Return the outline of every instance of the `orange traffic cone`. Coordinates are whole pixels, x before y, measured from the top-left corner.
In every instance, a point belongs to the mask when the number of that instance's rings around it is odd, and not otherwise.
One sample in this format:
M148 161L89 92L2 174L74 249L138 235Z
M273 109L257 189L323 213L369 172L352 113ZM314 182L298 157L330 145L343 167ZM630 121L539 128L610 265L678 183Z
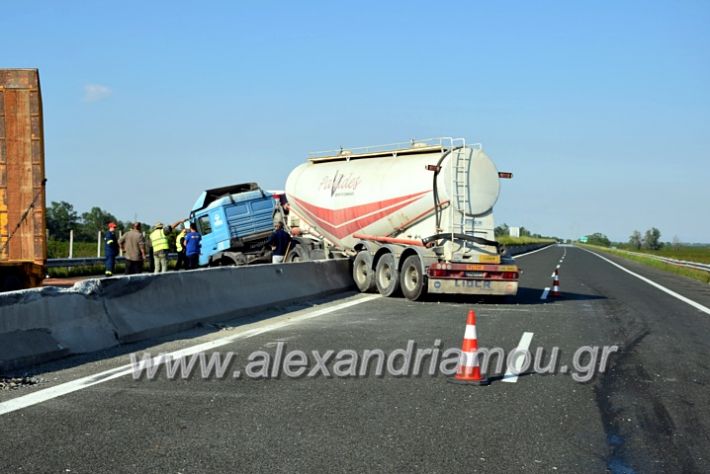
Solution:
M476 318L474 310L470 310L468 314L465 333L461 351L461 357L456 375L452 378L447 379L449 382L461 384L484 385L488 385L489 381L481 375L480 369L476 355L478 349L476 329Z
M551 296L556 297L562 296L561 295L559 287L560 284L559 279L559 271L560 270L556 269L554 274L552 287Z

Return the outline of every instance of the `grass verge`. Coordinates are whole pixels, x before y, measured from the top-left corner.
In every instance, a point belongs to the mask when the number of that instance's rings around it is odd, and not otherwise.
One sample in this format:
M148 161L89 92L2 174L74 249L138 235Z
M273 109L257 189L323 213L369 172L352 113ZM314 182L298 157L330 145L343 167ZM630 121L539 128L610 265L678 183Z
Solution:
M630 260L671 273L692 279L706 284L710 283L710 272L683 267L666 263L650 257L635 255L631 255L622 251L593 245L575 244L580 247L621 257L625 259Z
M499 236L495 238L499 243L508 246L525 245L543 243L552 243L556 241L553 239L549 239L529 237L517 237L503 236Z

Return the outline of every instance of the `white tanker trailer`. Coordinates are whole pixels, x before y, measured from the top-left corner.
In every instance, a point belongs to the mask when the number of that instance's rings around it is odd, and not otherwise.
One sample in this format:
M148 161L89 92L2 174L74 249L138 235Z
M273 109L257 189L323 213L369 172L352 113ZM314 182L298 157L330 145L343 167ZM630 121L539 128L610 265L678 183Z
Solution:
M463 139L445 138L384 146L313 153L305 163L291 171L286 183L286 193L290 206L292 232L297 236L286 260L291 261L325 255L337 250L354 257L353 278L361 292L376 290L388 297L400 291L409 299L416 300L427 293L444 294L513 295L517 294L519 271L513 260L501 255L501 249L495 240L492 210L500 191L499 178L510 174L498 172L494 164L479 145L467 145Z

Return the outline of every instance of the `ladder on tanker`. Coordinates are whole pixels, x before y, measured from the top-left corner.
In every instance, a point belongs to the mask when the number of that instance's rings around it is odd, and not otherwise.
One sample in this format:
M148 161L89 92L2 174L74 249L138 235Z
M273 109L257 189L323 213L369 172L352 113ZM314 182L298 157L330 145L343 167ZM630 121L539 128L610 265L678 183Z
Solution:
M462 234L474 236L474 216L468 216L466 212L471 208L470 203L470 183L469 174L471 170L471 162L473 150L465 145L465 142L460 146L453 148L451 152L453 161L451 180L452 200L454 205L451 208L451 214L452 234Z

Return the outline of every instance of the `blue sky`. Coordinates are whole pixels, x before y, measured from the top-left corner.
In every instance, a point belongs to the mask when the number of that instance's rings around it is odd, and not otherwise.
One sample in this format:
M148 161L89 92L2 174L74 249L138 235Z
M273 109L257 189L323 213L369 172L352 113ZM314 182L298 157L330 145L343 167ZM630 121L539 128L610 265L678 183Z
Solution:
M515 172L514 180L505 181L495 212L497 221L567 238L600 231L615 240L626 240L634 229L660 228L663 240L710 242L710 185L710 4L706 2L368 2L69 2L35 1L30 9L21 2L4 2L0 25L4 39L0 67L39 67L44 99L48 200L68 200L81 212L96 204L125 219L174 221L186 215L201 189L254 180L267 189L282 189L289 171L304 160L308 151L404 141L414 137L462 136L481 143L501 170Z

